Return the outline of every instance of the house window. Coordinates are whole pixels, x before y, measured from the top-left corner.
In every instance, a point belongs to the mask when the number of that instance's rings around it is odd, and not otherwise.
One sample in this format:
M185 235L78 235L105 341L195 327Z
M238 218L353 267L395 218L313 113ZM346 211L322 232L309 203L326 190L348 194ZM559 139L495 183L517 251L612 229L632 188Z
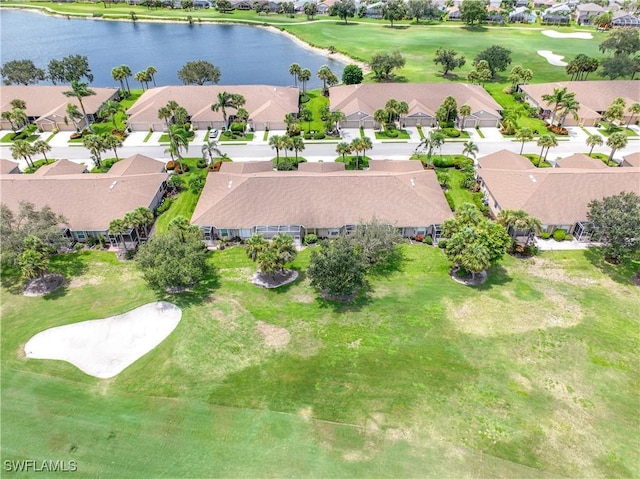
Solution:
M337 229L329 229L328 232L329 236L332 237L337 237L339 234L339 229L335 228Z
M82 240L86 239L86 233L82 231L78 231L77 233L76 231L76 236L78 240Z
M228 229L220 229L219 232L221 237L228 237L229 235Z

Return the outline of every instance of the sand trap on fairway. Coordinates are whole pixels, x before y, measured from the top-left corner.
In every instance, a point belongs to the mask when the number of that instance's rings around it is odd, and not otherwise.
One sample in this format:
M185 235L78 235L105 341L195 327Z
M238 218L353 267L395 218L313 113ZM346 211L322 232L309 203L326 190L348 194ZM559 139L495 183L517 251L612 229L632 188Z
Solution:
M551 51L544 50L540 50L536 53L543 57L547 60L549 64L556 66L565 66L568 64L562 60L565 56L555 54Z
M593 38L592 34L587 32L579 33L563 33L551 30L545 30L540 33L546 36L553 38L572 39L591 39Z
M48 329L33 336L24 346L26 358L63 360L71 363L87 374L100 378L112 378L163 341L178 326L182 313L179 307L167 302L152 302L120 315L103 319L86 321Z

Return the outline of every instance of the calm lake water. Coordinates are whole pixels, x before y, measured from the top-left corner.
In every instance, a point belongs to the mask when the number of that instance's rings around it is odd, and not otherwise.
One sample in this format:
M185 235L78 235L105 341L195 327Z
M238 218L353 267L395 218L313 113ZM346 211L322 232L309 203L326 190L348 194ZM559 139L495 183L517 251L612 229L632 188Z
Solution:
M261 28L235 25L184 24L103 21L59 18L25 11L1 10L0 15L0 59L2 63L16 59L29 59L45 71L50 59L60 59L69 54L87 55L94 76L93 87L116 87L120 85L111 78L111 68L126 63L134 74L152 65L158 70L155 81L159 85L173 85L181 83L176 73L188 60L207 60L221 69L221 84L246 84L293 85L293 78L288 72L290 64L295 63L311 70L312 78L308 85L311 89L322 85L315 75L318 69L326 63L340 79L344 64L330 58L310 52L284 36ZM131 87L140 87L131 78Z

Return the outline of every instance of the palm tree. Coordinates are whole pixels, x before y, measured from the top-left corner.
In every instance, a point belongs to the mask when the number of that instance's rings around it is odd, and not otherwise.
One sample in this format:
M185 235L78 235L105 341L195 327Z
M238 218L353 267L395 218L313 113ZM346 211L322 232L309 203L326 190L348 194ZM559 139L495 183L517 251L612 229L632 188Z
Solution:
M158 111L158 118L165 121L165 122L167 129L169 129L170 123L171 118L173 117L173 113L169 107L167 106L163 106L165 107L160 107Z
M189 144L189 133L183 126L179 125L171 125L169 128L169 138L171 150L172 154L175 154L178 161L180 165L180 169L183 170L182 157L181 152L183 148L185 152L188 152Z
M45 141L41 140L37 140L32 146L32 150L34 154L39 154L43 155L45 162L48 163L48 159L46 155L47 152L51 151L51 148L49 144Z
M611 152L608 159L609 162L613 161L613 157L616 151L627 146L628 140L627 136L622 132L617 132L612 134L611 134L607 140L607 146L611 148Z
M326 97L327 93L327 80L329 80L334 75L330 68L326 65L322 65L324 66L321 66L317 73L317 77L321 80L323 81L323 93Z
M125 251L128 251L124 237L124 234L129 231L129 227L126 222L122 219L115 219L110 222L108 230L108 234L116 236L116 242L118 242L118 235L121 238Z
M258 234L254 233L250 238L245 241L245 251L248 258L255 262L268 245L262 234Z
M276 160L276 169L278 168L279 160L279 153L281 149L285 147L284 138L284 137L279 135L275 135L270 137L269 138L269 143L268 143L271 148L276 150L277 157Z
M640 104L639 102L635 102L629 107L628 111L632 114L631 115L627 124L627 128L629 127L633 119L636 115L640 114Z
M463 104L459 109L459 113L462 117L462 118L460 122L460 128L463 129L465 128L465 123L466 117L470 116L472 111L470 106L466 104Z
M142 90L144 91L148 81L148 77L145 71L139 71L134 75L134 79L139 82L140 82Z
M420 149L427 148L427 158L430 159L435 148L440 148L443 144L445 139L445 135L439 132L431 131L428 136L422 139L420 143L416 149L416 153Z
M124 79L126 85L128 96L130 96L130 88L128 80L128 78L132 76L132 72L129 66L124 64L119 67L122 72L122 75Z
M123 93L123 95L128 96L129 92L128 93L128 89L125 89L125 84L124 82L126 74L122 67L121 66L119 67L115 67L111 70L112 78L120 83L120 89Z
M209 164L213 164L214 152L218 156L222 156L221 151L218 146L218 141L214 140L209 140L202 145L202 149L203 159Z
M462 154L467 156L468 158L473 157L474 160L479 150L478 146L472 141L467 141L463 144L464 148Z
M336 148L336 152L341 155L342 155L343 163L346 161L345 157L352 152L352 149L350 144L346 142L341 142L337 144Z
M124 221L128 227L133 228L137 231L139 236L144 237L148 236L148 227L153 223L154 219L153 213L147 207L139 207L125 214ZM144 235L140 233L144 231Z
M120 103L116 101L111 100L106 102L105 102L99 111L98 116L102 119L108 118L113 124L115 129L117 129L116 116L119 113L124 111L123 107Z
M552 117L550 122L552 126L553 125L557 112L563 107L569 97L570 98L575 99L575 93L568 91L567 87L560 88L554 88L553 93L551 94L546 94L542 95L542 99L546 102L548 106L553 106L552 113Z
M404 125L403 124L402 118L403 119L402 115L404 115L408 114L409 110L409 106L408 105L405 101L402 101L398 103L397 108L398 119L401 129Z
M78 110L77 106L71 103L67 103L66 108L66 112L68 116L71 120L77 133L80 129L77 121L83 118L82 113ZM65 122L66 124L66 117Z
M388 116L388 120L386 120L390 123L395 122L396 119L398 114L399 102L394 99L390 99L386 102L385 106L385 110Z
M63 94L68 97L72 97L77 99L81 108L85 122L86 126L90 131L90 126L84 104L82 99L89 96L96 95L95 91L88 88L88 84L73 80L71 83L71 91L64 91Z
M212 111L221 111L223 116L223 121L226 129L228 125L226 108L233 108L237 109L245 104L245 100L243 96L239 94L234 94L224 91L218 93L217 98L217 102L212 104L211 107Z
M539 167L543 159L543 153L545 148L547 149L546 153L544 157L545 162L549 151L551 147L556 147L558 144L557 140L555 136L548 134L540 136L536 145L542 147L537 166Z
M595 134L591 134L586 138L585 142L590 148L589 155L590 157L592 153L595 146L599 146L603 145L604 140L603 140L602 136Z
M290 65L289 70L289 74L293 76L294 77L295 87L297 87L297 81L300 74L302 70L299 64L295 63L294 63Z
M516 138L522 142L521 147L520 153L518 154L522 155L525 142L530 141L532 141L534 137L532 130L526 127L524 127L516 131L515 136Z
M15 107L8 111L2 112L2 118L9 121L12 129L15 135L20 127L24 125L28 122L28 118L24 109L22 108Z
M355 159L356 161L355 166L355 170L359 170L359 164L360 152L362 148L362 138L356 138L351 141L350 146L351 149L354 154L355 152Z
M497 222L503 226L514 240L519 236L526 236L528 243L531 232L535 232L540 231L542 224L540 220L530 215L525 210L502 210L498 213Z
M311 76L311 72L310 70L305 68L306 69L302 69L298 75L298 79L302 82L303 92L304 93L306 93L306 82L310 80Z
M373 117L375 122L377 122L378 125L380 130L382 130L384 124L388 118L389 114L386 110L382 109L377 109L374 113Z
M13 158L18 160L20 159L24 159L29 167L35 167L31 156L34 154L33 147L28 141L24 140L16 140L11 147L12 155Z
M157 70L154 66L150 66L146 68L146 73L153 82L155 88L157 86L155 80L155 74L159 73L158 72Z
M580 108L580 104L575 98L575 96L568 96L565 101L563 105L562 109L560 113L559 127L562 127L566 118L568 114L572 115L573 119L577 121L579 118L578 112Z
M293 243L293 238L289 235L285 233L279 233L272 238L271 243L271 248L274 250L276 259L275 269L278 269L283 272L285 264L292 262L297 256L297 252Z
M96 167L100 168L102 165L101 160L101 156L102 152L106 151L104 140L100 135L91 134L83 137L83 146L88 149L94 162Z
M4 111L0 114L1 118L9 122L12 130L13 130L14 134L14 136L17 132L17 128L15 124L13 122L13 117L12 112L11 110L8 110Z
M301 136L295 136L291 138L291 146L293 150L295 153L296 162L297 164L298 156L298 152L304 151L305 147L304 142Z
M122 147L124 141L120 137L115 135L111 133L106 133L102 135L102 140L105 150L109 149L113 150L117 162L119 159L117 152L117 148Z
M302 108L299 115L299 120L308 122L308 126L307 131L310 131L310 123L313 119L313 115L312 111L308 108Z

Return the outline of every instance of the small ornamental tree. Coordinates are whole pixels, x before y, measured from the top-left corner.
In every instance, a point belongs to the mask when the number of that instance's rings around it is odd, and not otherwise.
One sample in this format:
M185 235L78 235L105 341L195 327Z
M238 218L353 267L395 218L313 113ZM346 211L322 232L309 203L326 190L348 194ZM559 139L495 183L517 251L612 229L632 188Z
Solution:
M311 280L311 285L319 289L328 297L338 299L349 297L366 286L365 274L366 266L361 250L346 239L340 238L330 242L326 241L322 242L319 248L312 250L310 264L307 272Z
M363 71L359 66L354 64L350 64L345 67L343 71L342 77L342 81L345 85L358 84L362 83L363 79Z
M273 237L271 241L266 241L261 234L254 234L246 241L246 255L253 261L257 263L261 273L273 276L276 272L284 273L286 264L290 263L297 257L297 252L293 243L293 238L287 234L281 233Z
M445 220L442 226L443 238L447 239L445 253L449 261L471 273L474 281L476 274L485 271L495 264L503 257L511 243L511 238L504 227L484 217L478 208L474 205L466 203L457 209L454 218Z
M587 219L593 223L598 239L603 244L602 249L606 257L616 262L636 254L640 251L640 196L633 192L622 192L620 194L591 201L588 206Z
M399 256L399 251L398 246L402 239L396 228L390 225L381 223L375 218L369 222L358 224L353 232L347 237L348 241L358 248L362 253L363 259L367 268L378 266L384 267L388 265Z

